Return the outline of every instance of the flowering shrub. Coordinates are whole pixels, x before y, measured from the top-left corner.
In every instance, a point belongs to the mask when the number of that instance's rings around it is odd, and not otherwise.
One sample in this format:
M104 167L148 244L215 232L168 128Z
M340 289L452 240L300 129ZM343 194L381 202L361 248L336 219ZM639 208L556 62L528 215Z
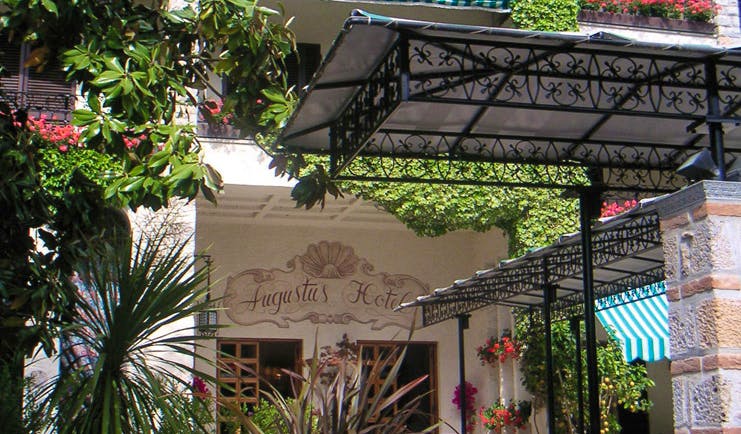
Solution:
M627 200L621 205L616 202L611 203L603 202L601 209L600 218L609 217L617 215L629 210L637 206L638 202L634 199L635 200Z
M210 395L210 391L204 380L197 376L193 378L191 387L195 396L199 398L204 399Z
M720 7L710 0L581 0L581 5L582 9L593 10L613 13L681 19L696 21L710 22L719 11Z
M475 417L474 413L475 405L475 396L478 392L477 388L467 381L465 383L465 416L467 420L466 432L473 432L475 425ZM452 402L456 407L458 411L462 411L461 404L461 391L460 384L455 387L453 400Z
M496 433L501 433L505 427L513 427L517 429L523 428L526 424L530 416L532 408L530 401L518 401L510 400L509 404L505 406L502 402L497 402L488 407L482 407L479 414L483 427Z
M63 124L55 123L53 118L49 121L45 115L41 115L38 119L32 117L28 117L27 124L29 131L38 135L40 139L47 142L52 145L56 146L59 151L63 152L67 152L70 146L81 146L79 141L80 129L69 124Z
M521 353L521 344L508 336L504 336L499 339L497 339L492 336L486 340L485 345L477 347L477 353L482 365L489 363L493 365L498 361L501 363L505 362L507 358L518 359Z
M46 145L54 147L63 153L69 151L71 147L83 148L83 144L80 138L81 128L65 123L58 123L53 116L50 120L46 115L42 115L38 118L30 117L26 120L29 132L36 134L38 138ZM129 132L121 136L124 144L127 149L132 149L138 147L143 141L147 139L147 134L142 134L136 135Z

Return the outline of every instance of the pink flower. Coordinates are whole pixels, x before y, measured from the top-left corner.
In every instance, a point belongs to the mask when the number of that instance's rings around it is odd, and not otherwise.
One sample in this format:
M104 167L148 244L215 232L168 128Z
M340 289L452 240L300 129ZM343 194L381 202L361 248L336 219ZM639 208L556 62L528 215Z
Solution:
M208 395L209 394L209 390L204 380L199 377L194 377L192 381L192 387L194 392L198 394L204 395Z

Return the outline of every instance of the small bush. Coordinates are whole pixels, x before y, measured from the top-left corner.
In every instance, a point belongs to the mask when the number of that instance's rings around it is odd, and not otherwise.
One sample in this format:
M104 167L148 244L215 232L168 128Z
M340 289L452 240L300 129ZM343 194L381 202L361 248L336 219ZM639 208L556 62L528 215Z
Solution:
M516 0L512 6L512 20L518 28L541 31L578 31L577 17L580 7L577 0Z

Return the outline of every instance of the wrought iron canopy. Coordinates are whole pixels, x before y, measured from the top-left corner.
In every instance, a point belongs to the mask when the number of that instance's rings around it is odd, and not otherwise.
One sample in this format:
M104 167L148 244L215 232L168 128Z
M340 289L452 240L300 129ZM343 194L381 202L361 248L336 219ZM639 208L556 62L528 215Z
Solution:
M574 233L562 237L554 244L531 251L521 257L501 262L498 267L477 272L470 278L459 280L449 287L436 289L431 293L404 304L400 308L422 306L424 326L436 323L494 304L540 309L544 303L544 287L552 288L552 309L572 314L580 309L583 303L582 258L581 233ZM652 285L664 280L664 260L659 225L659 218L654 205L655 199L645 199L634 209L624 214L597 222L592 231L594 292L600 306L607 307L657 295L658 291L663 292L663 285Z
M734 129L741 121L738 111L741 106L741 50L704 46L682 46L640 42L602 33L593 35L538 32L404 20L355 11L348 19L278 141L288 150L331 155L331 174L339 179L573 188L596 182L613 191L672 191L685 183L673 171L692 154L707 147L713 149L717 160L729 164L741 154L741 129Z

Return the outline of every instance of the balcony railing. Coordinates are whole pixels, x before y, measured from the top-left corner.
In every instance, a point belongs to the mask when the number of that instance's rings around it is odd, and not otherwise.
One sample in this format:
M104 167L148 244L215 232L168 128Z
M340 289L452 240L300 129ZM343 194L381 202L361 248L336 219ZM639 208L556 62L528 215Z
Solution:
M70 121L75 99L72 94L54 94L39 92L0 91L0 101L7 103L15 110L26 110L29 116L37 118L41 117L42 115L51 120L62 121Z

